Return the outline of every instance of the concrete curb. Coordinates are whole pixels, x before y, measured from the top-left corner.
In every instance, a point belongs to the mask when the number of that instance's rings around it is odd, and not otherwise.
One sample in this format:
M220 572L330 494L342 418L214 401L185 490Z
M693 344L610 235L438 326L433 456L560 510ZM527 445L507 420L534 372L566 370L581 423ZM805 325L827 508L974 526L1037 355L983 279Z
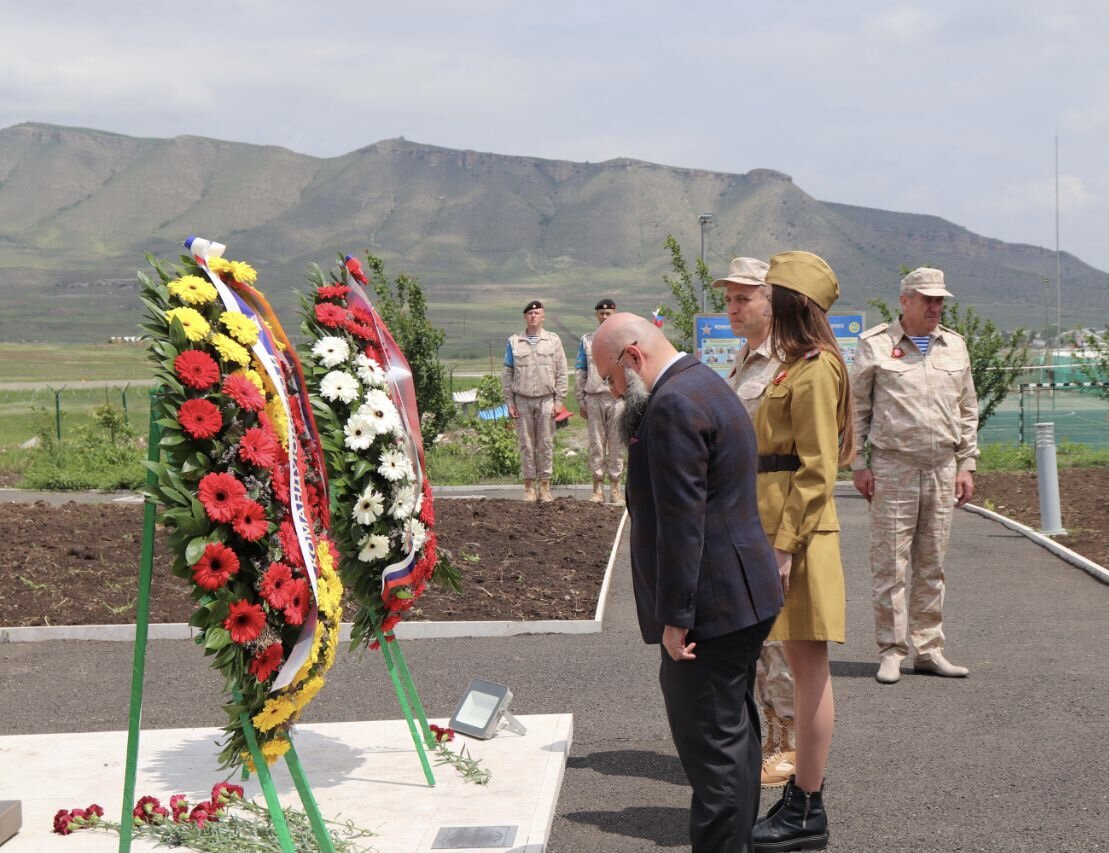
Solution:
M1081 569L1100 582L1109 585L1109 570L1058 543L1023 524L977 505L967 504L964 509L999 523L1006 527L1019 533L1065 561Z
M395 634L401 640L504 637L534 634L592 634L601 632L609 587L617 555L628 515L625 511L618 525L604 575L594 618L587 620L402 622L396 627ZM134 624L115 625L39 626L0 628L0 644L7 643L66 640L134 642L136 628ZM148 626L148 640L190 640L196 635L196 629L185 623L153 623ZM352 623L346 622L340 624L340 641L349 641Z

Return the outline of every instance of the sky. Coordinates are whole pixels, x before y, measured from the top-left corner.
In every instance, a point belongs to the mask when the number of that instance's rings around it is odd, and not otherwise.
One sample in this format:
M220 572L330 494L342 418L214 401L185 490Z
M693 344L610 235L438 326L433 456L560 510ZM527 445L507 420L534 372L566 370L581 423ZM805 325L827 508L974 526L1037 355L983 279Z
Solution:
M336 156L393 136L443 147L591 162L628 157L669 165L739 173L765 167L788 173L802 190L821 200L940 216L991 238L1055 248L1057 138L1060 248L1109 271L1109 4L1102 0L936 0L932 2L718 2L465 0L456 2L345 0L195 0L190 4L128 0L34 3L0 0L5 45L0 54L0 128L27 121L86 127L143 137L194 135L282 147L317 156Z

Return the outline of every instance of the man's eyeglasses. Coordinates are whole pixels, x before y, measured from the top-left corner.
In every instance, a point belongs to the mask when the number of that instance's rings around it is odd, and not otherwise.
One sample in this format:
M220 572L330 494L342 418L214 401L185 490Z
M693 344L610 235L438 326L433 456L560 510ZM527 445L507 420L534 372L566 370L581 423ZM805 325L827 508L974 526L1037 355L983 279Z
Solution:
M637 339L624 347L621 351L615 362L616 365L623 367L622 362L623 357L627 354L628 347L633 346L637 346L638 342ZM611 388L611 373L609 376L602 379L602 385L607 388Z

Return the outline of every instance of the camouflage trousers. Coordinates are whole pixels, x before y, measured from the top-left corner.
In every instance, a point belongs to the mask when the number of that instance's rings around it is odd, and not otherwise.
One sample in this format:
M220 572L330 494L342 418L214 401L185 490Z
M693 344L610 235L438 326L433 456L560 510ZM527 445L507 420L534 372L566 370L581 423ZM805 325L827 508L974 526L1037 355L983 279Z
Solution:
M956 464L954 459L935 468L921 468L896 454L875 450L873 456L874 493L870 508L870 562L873 579L873 597L876 638L880 656L895 655L907 656L911 646L919 657L943 651L942 609L945 593L944 560L948 545L954 509Z
M623 472L625 451L619 433L618 418L623 409L624 401L613 398L609 391L603 393L586 395L586 408L591 472L594 480L603 480L606 474L613 483L620 478Z
M757 664L756 674L755 693L760 709L766 717L768 710L781 718L794 719L794 684L781 641L766 641L763 645Z
M527 480L550 480L553 469L554 424L553 413L554 400L552 396L538 397L528 397L516 396L515 400L518 416L516 424L521 461L522 479Z

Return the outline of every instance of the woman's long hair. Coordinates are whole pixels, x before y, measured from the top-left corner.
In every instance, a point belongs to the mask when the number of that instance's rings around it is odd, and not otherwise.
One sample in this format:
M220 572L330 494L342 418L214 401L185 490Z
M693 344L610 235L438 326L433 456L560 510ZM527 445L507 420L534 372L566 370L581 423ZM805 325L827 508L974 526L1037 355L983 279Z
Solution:
M839 465L847 465L855 456L855 441L850 386L847 368L825 312L810 299L800 293L781 286L771 286L772 317L771 338L784 364L789 364L801 358L814 348L818 348L837 359L843 368L844 381L841 388L837 417L840 439Z

